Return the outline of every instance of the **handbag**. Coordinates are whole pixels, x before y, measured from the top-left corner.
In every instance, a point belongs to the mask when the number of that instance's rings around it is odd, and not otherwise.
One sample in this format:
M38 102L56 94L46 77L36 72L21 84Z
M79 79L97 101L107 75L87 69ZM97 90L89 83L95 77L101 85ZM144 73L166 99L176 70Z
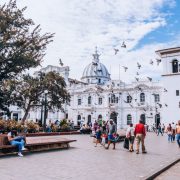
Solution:
M124 145L122 146L126 149L129 149L129 140L130 139L126 138L124 140Z

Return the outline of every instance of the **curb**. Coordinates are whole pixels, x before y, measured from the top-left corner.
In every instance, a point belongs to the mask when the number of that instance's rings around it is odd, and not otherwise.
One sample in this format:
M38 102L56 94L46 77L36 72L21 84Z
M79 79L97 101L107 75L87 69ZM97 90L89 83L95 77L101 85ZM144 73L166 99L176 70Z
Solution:
M174 160L167 165L166 165L157 171L152 173L153 174L151 174L147 176L146 176L145 180L152 180L167 170L177 163L180 162L180 157L179 157L175 160Z

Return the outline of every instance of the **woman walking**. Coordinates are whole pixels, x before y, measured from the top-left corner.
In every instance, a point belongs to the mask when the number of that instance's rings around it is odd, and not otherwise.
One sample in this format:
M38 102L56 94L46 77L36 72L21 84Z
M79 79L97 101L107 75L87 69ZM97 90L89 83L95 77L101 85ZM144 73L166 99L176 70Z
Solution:
M172 128L170 123L167 127L167 130L166 130L168 137L168 142L172 142L173 139L172 134Z

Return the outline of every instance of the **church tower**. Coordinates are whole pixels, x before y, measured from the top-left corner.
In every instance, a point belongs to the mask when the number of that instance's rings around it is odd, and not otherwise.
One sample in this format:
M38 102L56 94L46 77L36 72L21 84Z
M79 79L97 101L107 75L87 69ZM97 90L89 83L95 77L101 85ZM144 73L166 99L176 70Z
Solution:
M162 119L162 123L164 123L166 124L174 122L175 124L180 118L180 47L178 47L174 48L165 49L159 50L155 52L162 58L157 61L162 61L163 71L162 75L163 93L162 100L163 104Z

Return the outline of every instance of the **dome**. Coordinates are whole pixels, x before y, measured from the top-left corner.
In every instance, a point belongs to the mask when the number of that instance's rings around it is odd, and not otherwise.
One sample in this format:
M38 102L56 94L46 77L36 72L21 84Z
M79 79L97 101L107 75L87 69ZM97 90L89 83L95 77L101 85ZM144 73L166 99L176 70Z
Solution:
M85 67L84 71L83 72L82 79L81 77L82 81L93 84L104 84L105 82L110 80L110 75L107 69L103 64L99 62L99 56L101 56L97 53L97 49L94 55L93 53L93 58L94 56L92 63L91 63Z
M95 63L91 63L85 67L83 74L82 79L84 78L95 77L102 77L110 79L110 75L106 67L101 63L93 64Z

